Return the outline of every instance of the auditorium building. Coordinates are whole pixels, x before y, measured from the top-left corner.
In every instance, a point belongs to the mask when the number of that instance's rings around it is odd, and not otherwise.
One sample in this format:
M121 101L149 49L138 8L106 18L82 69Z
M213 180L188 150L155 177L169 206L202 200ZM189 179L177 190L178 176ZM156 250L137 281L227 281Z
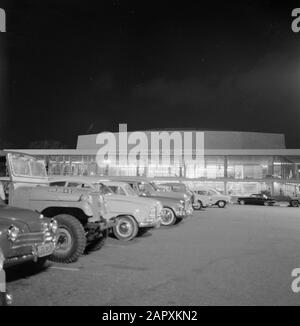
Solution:
M96 155L99 147L96 143L97 134L85 135L78 136L76 149L47 149L43 150L23 149L17 151L33 155L45 160L47 165L49 175L84 175L119 176L129 175L134 176L140 176L159 179L180 179L189 183L197 183L213 187L226 194L237 195L247 195L253 193L267 192L273 195L300 195L300 181L299 177L300 165L300 149L287 149L285 143L285 136L280 134L249 132L209 131L203 131L204 137L204 163L200 164L196 162L191 163L183 159L180 163L174 162L166 167L152 160L147 165L138 163L134 166L113 166L109 160L103 160L100 164L96 164Z

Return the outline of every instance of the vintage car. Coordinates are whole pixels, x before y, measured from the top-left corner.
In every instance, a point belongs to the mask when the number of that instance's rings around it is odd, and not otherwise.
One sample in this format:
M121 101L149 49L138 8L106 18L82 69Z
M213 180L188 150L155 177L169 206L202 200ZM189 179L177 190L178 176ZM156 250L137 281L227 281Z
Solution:
M300 197L296 196L289 196L288 198L289 206L292 207L299 207L300 205Z
M154 182L150 181L146 178L129 176L127 177L117 176L111 177L110 175L109 180L114 181L119 181L128 183L136 192L140 196L148 197L152 197L157 199L163 202L160 198L167 198L174 199L179 202L183 204L184 208L183 218L184 217L188 216L193 214L193 209L191 200L188 195L180 192L166 191L160 191Z
M101 247L106 236L108 229L114 226L114 221L108 222L103 216L106 212L103 198L98 192L87 189L73 189L58 187L50 187L44 161L21 153L14 152L0 151L0 180L4 187L5 191L0 192L8 204L12 206L34 210L48 217L54 217L58 223L58 229L56 249L50 259L54 261L68 263L75 262L84 252L87 247L91 249L97 249Z
M35 262L34 267L40 269L51 256L54 252L56 243L56 236L58 225L54 219L45 218L43 215L33 211L7 206L1 199L0 208L0 244L4 257L4 267L30 261Z
M136 196L142 196L160 201L163 205L163 209L161 217L161 224L164 226L170 226L174 224L182 219L188 215L185 210L185 205L184 200L180 200L173 198L166 197L160 195L164 192L156 192L151 183L144 183L136 184L134 180L130 182L130 179L127 179L128 182L112 180L102 180L102 182L110 187L113 191L118 193L124 196L132 197L136 198ZM119 188L115 188L116 185ZM127 186L130 185L130 188ZM141 191L137 190L140 189Z
M250 205L256 205L273 206L276 201L272 198L269 197L264 194L251 194L250 196L246 197L239 197L237 200L237 202L241 205L249 204Z
M231 202L231 197L226 195L224 195L215 189L206 187L199 187L194 190L194 202L193 206L195 210L199 210L203 207L212 206L217 206L220 208L225 208L227 204Z
M174 182L176 181L170 182L159 182L153 181L154 182L158 190L164 191L175 192L183 193L187 195L192 203L193 205L194 201L194 193L189 189L187 185L182 182Z
M115 218L116 224L113 229L113 233L118 239L127 241L136 237L140 229L144 229L156 228L160 226L162 210L163 208L161 203L156 200L145 198L141 198L137 196L133 197L125 197L115 193L106 186L96 177L74 176L56 176L51 178L50 185L64 187L73 187L81 189L92 189L100 192L105 198L107 206L107 213L103 216L107 219ZM133 192L129 185L127 185L131 190Z
M12 303L12 296L7 292L6 283L6 276L4 268L4 260L5 260L3 252L1 246L0 247L0 306L4 306L11 305Z

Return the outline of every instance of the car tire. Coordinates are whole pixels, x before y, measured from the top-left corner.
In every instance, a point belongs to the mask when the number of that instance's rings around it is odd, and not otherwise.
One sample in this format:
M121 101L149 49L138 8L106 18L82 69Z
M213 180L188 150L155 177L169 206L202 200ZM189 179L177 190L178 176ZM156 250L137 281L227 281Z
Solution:
M219 208L225 208L226 206L226 202L222 200L220 202L219 200L217 204Z
M196 204L193 205L193 208L196 210L201 210L203 207L202 201L198 200L196 203Z
M270 206L271 204L267 201L265 201L264 204L264 206Z
M56 249L52 255L50 256L50 260L55 262L68 263L76 262L80 256L84 253L86 246L86 238L84 229L82 225L74 216L66 214L61 214L61 215L54 216L58 223L57 240Z
M293 207L299 207L299 202L296 200L292 200L290 205Z
M245 205L245 200L240 200L239 203L241 205Z
M167 207L164 207L162 211L163 212L162 214L161 221L161 225L166 226L171 226L175 224L177 218L176 217L174 212L171 208Z
M131 216L121 216L116 219L116 224L113 228L113 232L116 238L123 241L129 241L133 239L137 236L139 229L138 225L135 219Z

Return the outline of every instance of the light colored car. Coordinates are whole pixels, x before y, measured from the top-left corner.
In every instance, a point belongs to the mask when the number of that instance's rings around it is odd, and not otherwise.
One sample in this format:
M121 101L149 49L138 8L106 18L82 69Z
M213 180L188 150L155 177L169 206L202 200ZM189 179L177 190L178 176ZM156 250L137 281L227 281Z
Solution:
M181 182L175 182L177 181L169 182L156 182L154 181L155 184L159 190L170 192L177 192L185 194L189 199L192 204L193 204L194 200L194 196L193 192L189 189L187 185Z
M142 198L138 196L125 197L123 194L114 192L96 177L74 176L57 176L52 178L50 184L54 186L72 187L96 190L105 197L107 208L107 213L103 216L108 220L115 218L116 224L113 229L113 233L118 239L127 241L136 237L140 229L146 230L152 228L156 228L160 226L162 210L162 205L159 201L147 198ZM134 192L128 184L124 183L122 187L127 188L126 191Z
M0 181L3 189L0 193L1 198L9 205L15 207L33 210L38 212L46 217L54 218L58 223L57 239L55 251L51 256L51 260L59 262L68 263L75 262L84 252L86 248L96 250L102 247L107 234L107 230L114 226L113 221L109 222L104 218L105 208L102 201L102 197L96 192L89 189L65 189L57 187L49 187L49 180L46 169L45 162L35 157L20 153L8 151L0 151Z
M131 177L109 177L110 181L118 182L122 182L130 185L130 187L134 190L134 197L136 195L157 200L161 202L163 206L163 211L161 219L161 224L164 226L171 226L179 222L184 218L188 216L194 209L190 208L191 205L187 197L183 194L178 193L170 192L157 191L154 184L149 182L143 178ZM126 195L130 196L132 193L127 192ZM189 207L187 211L185 207ZM122 178L119 181L118 178Z
M135 191L139 196L141 196L158 199L162 202L164 207L164 201L163 197L167 201L172 199L183 204L184 208L183 215L177 217L182 218L192 215L193 211L192 203L188 195L180 192L168 191L160 191L153 180L142 177L130 176L110 176L105 179L109 179L111 181L118 181L128 183ZM169 225L173 224L176 220L176 216L173 216L171 224L167 224Z
M231 202L231 197L226 195L224 195L213 188L203 187L201 187L194 190L194 209L199 210L203 207L212 206L216 205L220 208L225 208L227 204Z

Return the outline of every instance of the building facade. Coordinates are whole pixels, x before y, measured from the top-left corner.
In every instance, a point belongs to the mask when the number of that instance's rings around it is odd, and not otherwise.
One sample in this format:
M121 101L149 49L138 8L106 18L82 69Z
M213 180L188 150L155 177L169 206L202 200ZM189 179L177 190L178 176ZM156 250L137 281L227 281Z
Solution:
M245 195L264 192L273 195L300 195L300 149L287 149L285 145L285 139L283 134L278 134L242 132L204 131L204 161L200 163L187 161L183 158L178 161L172 161L167 165L163 165L156 160L148 160L146 165L143 159L138 160L135 165L113 165L110 161L105 159L97 164L97 152L99 148L96 143L97 134L78 136L77 149L43 150L18 150L38 157L45 160L47 164L49 175L67 175L138 176L160 179L180 179L192 185L199 184L211 186L226 194L237 195ZM150 131L146 131L147 135L150 135ZM161 157L165 153L160 153Z

